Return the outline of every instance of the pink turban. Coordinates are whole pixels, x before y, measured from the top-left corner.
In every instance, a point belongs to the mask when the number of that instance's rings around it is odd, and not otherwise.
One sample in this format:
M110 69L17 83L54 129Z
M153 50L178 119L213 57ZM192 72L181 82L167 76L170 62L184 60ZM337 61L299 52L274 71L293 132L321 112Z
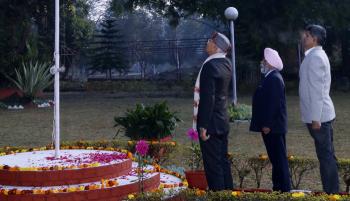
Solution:
M269 48L265 48L264 51L264 57L267 62L272 66L280 71L283 69L283 63L277 51L273 49Z

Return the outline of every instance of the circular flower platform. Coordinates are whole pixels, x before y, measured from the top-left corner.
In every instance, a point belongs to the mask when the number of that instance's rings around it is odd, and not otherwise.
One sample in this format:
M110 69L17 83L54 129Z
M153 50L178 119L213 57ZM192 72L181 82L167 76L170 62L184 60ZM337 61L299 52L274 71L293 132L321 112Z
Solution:
M79 150L62 150L59 158L53 158L54 152L52 149L48 151L26 152L27 153L12 154L0 157L0 164L5 164L0 171L0 185L31 186L50 186L76 184L90 182L98 181L102 178L107 179L127 174L131 169L131 159L127 159L125 154L111 151Z
M139 192L138 164L132 161L129 154L115 151L93 150L62 150L59 158L53 158L54 150L48 150L46 151L37 151L11 154L0 157L0 200L5 201L13 201L17 200L26 201L58 201L63 200L86 201L84 200L98 201L121 200L131 194ZM157 166L148 165L144 170L144 190L147 191L160 188L163 189L180 189L187 185L181 176L175 173L161 169Z

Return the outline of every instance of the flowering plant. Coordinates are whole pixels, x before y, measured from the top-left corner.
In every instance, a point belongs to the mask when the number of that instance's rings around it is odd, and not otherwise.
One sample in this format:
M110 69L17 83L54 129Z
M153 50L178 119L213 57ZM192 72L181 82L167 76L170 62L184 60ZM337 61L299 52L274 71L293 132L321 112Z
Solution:
M199 138L198 133L195 129L192 128L187 131L187 135L191 141L190 152L190 156L188 162L190 163L188 164L191 169L191 170L195 170L202 169L202 156L199 144L198 142Z
M177 145L175 141L158 141L154 140L152 141L146 141L148 144L149 146L148 153L147 155L152 158L151 159L150 161L154 161L153 162L158 164L162 164L166 161L171 158L170 155L173 151L175 151ZM127 142L127 148L130 152L135 153L136 151L136 146L138 142L139 141L131 141L131 140Z
M148 143L144 140L140 140L137 144L136 147L136 151L141 157L145 157L147 155L149 147Z
M144 170L146 165L145 160L146 157L149 149L149 146L146 140L140 140L136 145L136 152L138 161L138 165L137 172L139 180L139 189L142 194L144 191Z

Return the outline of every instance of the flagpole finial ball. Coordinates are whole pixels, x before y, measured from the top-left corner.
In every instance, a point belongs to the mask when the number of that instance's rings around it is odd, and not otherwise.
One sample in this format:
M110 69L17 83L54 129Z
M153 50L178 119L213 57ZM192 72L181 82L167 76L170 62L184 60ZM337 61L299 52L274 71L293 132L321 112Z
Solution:
M234 7L229 7L225 10L225 14L224 12L226 18L229 20L236 20L238 17L238 10Z

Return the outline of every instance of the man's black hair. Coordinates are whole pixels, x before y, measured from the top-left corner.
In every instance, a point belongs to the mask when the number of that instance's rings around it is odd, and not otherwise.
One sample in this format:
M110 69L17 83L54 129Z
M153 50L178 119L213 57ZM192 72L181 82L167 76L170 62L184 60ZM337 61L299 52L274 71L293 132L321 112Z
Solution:
M307 25L305 29L306 32L307 30L310 34L312 36L317 38L317 43L322 46L325 44L326 40L326 29L322 26L314 24L310 24L312 25Z

